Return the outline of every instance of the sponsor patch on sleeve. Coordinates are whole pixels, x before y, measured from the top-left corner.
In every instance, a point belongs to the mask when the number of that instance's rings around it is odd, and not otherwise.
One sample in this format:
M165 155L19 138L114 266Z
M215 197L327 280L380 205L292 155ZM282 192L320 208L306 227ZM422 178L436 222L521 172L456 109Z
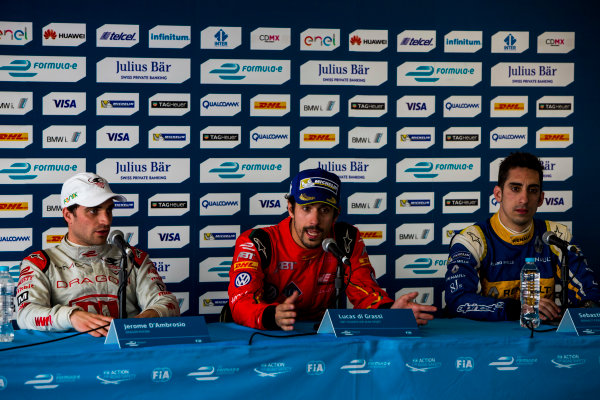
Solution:
M235 278L234 283L236 287L241 287L246 285L250 283L252 279L252 277L249 273L245 272L240 272Z

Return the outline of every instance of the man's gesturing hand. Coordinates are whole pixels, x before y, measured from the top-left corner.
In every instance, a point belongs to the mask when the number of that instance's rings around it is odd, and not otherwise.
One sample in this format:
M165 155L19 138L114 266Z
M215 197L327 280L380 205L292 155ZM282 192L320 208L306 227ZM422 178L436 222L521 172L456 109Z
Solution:
M299 291L293 291L295 292L282 303L276 306L275 315L275 322L282 330L286 331L290 331L294 329L294 325L296 316L295 307L294 303L295 303L299 296Z
M109 316L100 315L87 312L80 310L76 310L71 314L70 319L74 329L80 332L83 332L109 324L113 318ZM108 332L108 327L104 327L88 333L95 337L106 336Z
M418 295L418 292L412 292L402 296L394 302L391 308L394 309L400 308L403 309L412 309L417 322L419 325L423 325L427 324L427 321L434 319L433 315L427 313L437 311L437 308L433 306L422 305L418 304L413 301Z

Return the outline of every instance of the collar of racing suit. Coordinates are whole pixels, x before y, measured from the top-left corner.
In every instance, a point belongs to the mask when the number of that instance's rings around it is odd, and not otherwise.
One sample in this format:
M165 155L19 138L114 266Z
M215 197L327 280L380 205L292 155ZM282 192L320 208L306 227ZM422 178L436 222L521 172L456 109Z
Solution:
M70 258L81 261L91 260L101 258L111 250L112 246L106 243L101 245L93 246L87 246L79 245L72 243L68 239L66 234L61 242L61 250L65 252Z
M531 223L528 228L527 228L522 232L517 233L503 225L499 217L499 213L498 212L490 218L490 222L493 230L498 236L502 240L513 245L522 245L529 242L533 238L534 234L534 225L533 220Z

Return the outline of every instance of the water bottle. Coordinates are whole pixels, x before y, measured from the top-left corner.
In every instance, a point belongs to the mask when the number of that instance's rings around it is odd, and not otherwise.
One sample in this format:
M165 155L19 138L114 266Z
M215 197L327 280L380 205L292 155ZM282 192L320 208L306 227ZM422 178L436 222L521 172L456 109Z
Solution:
M539 270L535 264L535 258L526 258L525 261L526 262L521 271L520 278L520 291L521 309L520 320L521 326L526 327L534 326L534 328L538 327L540 323L539 314L540 290L540 274Z
M11 342L14 338L14 332L11 320L13 319L14 307L14 291L15 285L13 280L9 273L8 266L0 266L0 342Z

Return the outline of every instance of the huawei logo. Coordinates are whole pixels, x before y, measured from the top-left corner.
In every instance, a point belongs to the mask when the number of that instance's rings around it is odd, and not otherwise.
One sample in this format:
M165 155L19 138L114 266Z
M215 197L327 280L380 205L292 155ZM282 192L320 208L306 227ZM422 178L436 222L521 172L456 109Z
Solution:
M51 29L49 29L44 32L44 39L56 39L57 35L55 31Z
M355 45L361 45L362 41L360 37L356 35L353 35L350 40L350 44Z

